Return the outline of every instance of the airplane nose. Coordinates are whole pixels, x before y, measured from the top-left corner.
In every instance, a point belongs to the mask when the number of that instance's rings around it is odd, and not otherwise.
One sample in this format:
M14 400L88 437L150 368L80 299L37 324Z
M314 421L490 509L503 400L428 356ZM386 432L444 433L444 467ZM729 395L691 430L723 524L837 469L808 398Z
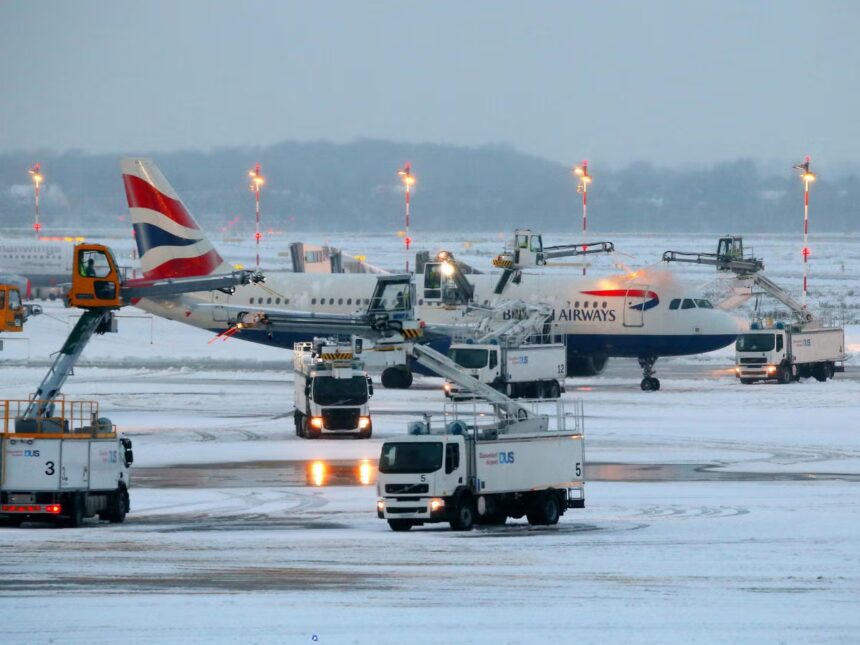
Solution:
M715 329L719 330L718 335L734 336L738 335L741 331L739 323L733 316L725 312L714 309L713 314L714 318L713 322Z

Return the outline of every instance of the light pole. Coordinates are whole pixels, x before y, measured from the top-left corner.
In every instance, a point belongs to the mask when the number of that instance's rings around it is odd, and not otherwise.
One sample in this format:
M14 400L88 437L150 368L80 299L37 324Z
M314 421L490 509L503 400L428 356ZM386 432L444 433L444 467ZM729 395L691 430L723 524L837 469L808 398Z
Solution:
M574 168L573 173L579 180L577 190L582 196L582 225L583 251L586 251L587 247L586 241L587 235L587 196L588 184L592 181L592 177L588 171L588 163L585 159L581 165ZM586 259L583 255L582 276L586 276Z
M403 168L398 171L398 174L401 178L405 187L405 235L404 239L406 254L406 271L408 274L410 270L409 253L411 243L410 232L410 198L411 186L415 184L415 179L411 172L411 163L407 162Z
M262 236L260 229L261 218L260 211L260 189L265 183L265 179L261 172L261 167L258 162L253 169L247 172L251 180L250 189L255 195L256 225L255 235L256 247L256 270L260 272L260 243Z
M816 179L816 175L810 171L810 156L807 155L803 163L795 165L794 169L800 171L800 177L804 184L804 237L802 253L803 259L803 276L802 307L805 311L807 308L807 289L808 267L808 257L810 253L808 245L808 232L809 190L810 184Z
M34 184L35 208L35 219L33 228L38 239L41 230L40 215L40 186L44 178L41 172L41 167L40 163L37 163L28 171Z

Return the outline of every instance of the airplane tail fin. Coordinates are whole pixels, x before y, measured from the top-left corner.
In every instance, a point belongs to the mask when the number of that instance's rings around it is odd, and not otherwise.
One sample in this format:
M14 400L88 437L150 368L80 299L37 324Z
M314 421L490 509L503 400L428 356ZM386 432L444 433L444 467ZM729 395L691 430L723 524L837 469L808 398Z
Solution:
M142 270L146 279L159 279L207 275L217 271L225 263L194 218L185 207L175 191L152 160L139 158L126 158L121 160L120 165Z

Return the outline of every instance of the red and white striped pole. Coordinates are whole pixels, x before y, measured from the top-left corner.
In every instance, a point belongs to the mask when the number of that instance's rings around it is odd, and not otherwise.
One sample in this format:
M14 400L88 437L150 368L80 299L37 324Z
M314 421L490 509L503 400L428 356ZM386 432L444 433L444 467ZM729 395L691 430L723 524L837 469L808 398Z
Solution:
M574 169L574 175L579 178L579 183L577 187L577 191L582 194L582 230L583 252L587 251L587 192L588 184L593 180L588 171L588 163L585 159L582 164ZM586 276L586 258L583 254L582 269L582 275Z
M260 188L265 183L265 179L261 173L261 167L258 162L254 168L248 173L251 180L250 188L255 194L256 228L255 232L256 250L256 270L260 272L260 243L262 238L262 234L260 230L261 219L260 206Z
M808 242L809 218L809 192L810 183L816 180L816 175L810 171L810 156L806 155L804 163L796 165L793 167L801 172L801 178L804 183L804 237L802 253L803 259L803 278L802 301L802 307L805 311L807 307L808 259L810 253Z
M407 274L410 270L409 254L410 246L412 241L410 237L410 198L411 186L415 183L415 179L411 172L411 163L407 162L403 168L397 172L401 177L405 187L405 235L404 239L406 255L406 261L405 265Z
M41 230L40 215L40 185L44 179L40 169L41 168L40 163L37 163L28 171L34 183L35 209L35 218L33 228L36 236L38 239Z

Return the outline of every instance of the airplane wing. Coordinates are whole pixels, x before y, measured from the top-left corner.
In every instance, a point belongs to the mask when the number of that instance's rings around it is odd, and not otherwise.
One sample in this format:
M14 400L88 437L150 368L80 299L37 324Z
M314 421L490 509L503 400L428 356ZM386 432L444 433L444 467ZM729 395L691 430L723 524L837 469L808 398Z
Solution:
M240 328L260 327L272 331L285 331L320 334L354 334L370 338L384 338L392 335L391 328L396 328L398 320L381 320L376 316L366 313L341 314L337 313L299 311L268 307L252 307L237 305L206 304L198 304L195 308L212 310L225 316L229 323ZM457 330L463 328L447 325L424 325L423 330L424 341L449 336Z

